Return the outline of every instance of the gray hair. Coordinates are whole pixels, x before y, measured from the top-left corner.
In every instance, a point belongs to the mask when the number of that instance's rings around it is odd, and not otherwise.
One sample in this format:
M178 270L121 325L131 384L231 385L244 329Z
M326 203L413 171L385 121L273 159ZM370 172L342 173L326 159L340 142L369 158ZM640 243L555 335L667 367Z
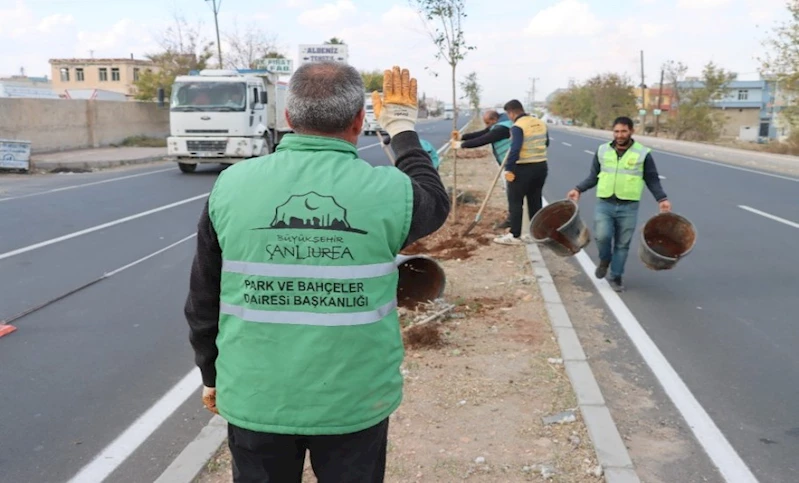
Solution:
M291 124L296 132L316 132L330 134L338 134L350 127L365 105L365 93L363 81L359 72L351 66L343 63L326 61L303 64L294 73L290 79L286 102L286 107Z

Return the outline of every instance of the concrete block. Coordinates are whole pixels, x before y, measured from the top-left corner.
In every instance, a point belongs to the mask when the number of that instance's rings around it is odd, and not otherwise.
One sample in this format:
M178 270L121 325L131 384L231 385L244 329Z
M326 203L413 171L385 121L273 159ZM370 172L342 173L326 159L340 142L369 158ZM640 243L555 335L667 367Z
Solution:
M564 362L566 371L575 390L579 405L603 405L605 402L600 389L596 380L587 361L582 361L568 360Z
M556 335L561 351L562 356L564 360L574 360L585 361L586 357L578 338L576 332L573 328L553 327L554 331Z
M580 408L591 439L594 445L599 462L604 468L632 468L632 462L619 432L607 407L585 405Z

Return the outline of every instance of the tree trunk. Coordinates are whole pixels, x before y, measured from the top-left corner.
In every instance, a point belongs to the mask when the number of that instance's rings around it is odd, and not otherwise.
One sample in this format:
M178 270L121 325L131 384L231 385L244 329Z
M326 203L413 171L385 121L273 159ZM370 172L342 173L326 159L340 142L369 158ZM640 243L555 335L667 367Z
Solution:
M453 168L452 197L452 214L453 224L458 224L457 207L457 149L453 154L452 162ZM456 104L456 64L452 63L452 91L453 113L453 131L457 130L458 112Z

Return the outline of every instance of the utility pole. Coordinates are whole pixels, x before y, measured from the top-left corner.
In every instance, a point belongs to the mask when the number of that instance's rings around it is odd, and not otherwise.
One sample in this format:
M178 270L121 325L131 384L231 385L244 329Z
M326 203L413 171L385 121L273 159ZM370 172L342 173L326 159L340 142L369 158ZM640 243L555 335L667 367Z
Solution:
M220 35L218 21L218 15L221 5L222 0L204 0L207 2L211 2L212 8L214 15L217 43L219 68L222 69L223 67L223 63L221 47Z
M659 119L662 112L661 110L663 90L663 84L665 72L663 68L661 71L660 82L658 97L657 105L656 109L658 110L655 114L655 130L654 134L657 138L659 131Z
M645 103L646 97L645 88L646 90L644 71L644 53L642 49L640 52L641 78L640 92L641 94L641 112L645 112L641 116L641 126L642 134L645 133L645 122L646 118L645 109L646 108Z
M537 80L541 80L538 78L530 78L531 83L530 100L530 111L531 113L534 109L535 105L535 93L536 87L535 85Z

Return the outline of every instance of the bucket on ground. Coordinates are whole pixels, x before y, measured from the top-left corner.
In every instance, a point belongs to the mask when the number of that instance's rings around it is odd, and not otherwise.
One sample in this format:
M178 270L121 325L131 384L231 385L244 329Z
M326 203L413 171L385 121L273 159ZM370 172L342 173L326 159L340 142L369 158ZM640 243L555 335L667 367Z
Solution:
M689 220L682 216L674 213L661 213L650 218L642 228L639 254L641 261L651 270L667 270L673 268L680 259L688 255L694 247L696 240L696 231L694 226Z
M432 258L422 255L398 255L395 260L399 273L399 279L397 291L398 306L412 310L421 304L434 301L443 295L446 279L443 268Z
M582 221L579 215L579 207L577 203L567 198L550 204L537 212L531 221L530 228L530 234L534 241L549 247L557 256L566 257L574 255L590 243L590 230Z

